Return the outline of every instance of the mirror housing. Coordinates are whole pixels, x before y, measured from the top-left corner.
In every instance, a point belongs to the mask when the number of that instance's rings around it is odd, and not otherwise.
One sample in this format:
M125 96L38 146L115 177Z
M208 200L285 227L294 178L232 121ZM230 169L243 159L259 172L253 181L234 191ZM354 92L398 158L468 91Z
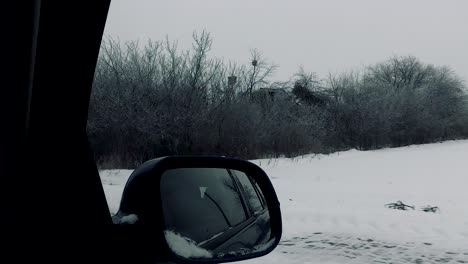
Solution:
M272 184L265 172L259 166L247 161L223 157L191 156L171 156L151 160L144 163L131 174L124 189L118 213L113 218L113 223L127 230L127 239L142 241L141 253L147 255L152 261L186 263L218 263L236 261L260 257L272 251L280 241L282 229L280 205ZM263 206L255 211L247 200L251 196L244 187L249 178ZM208 206L218 213L213 213L224 217L209 217L207 211ZM225 208L237 203L242 204L242 209ZM194 210L198 205L202 210ZM202 228L203 223L208 223Z

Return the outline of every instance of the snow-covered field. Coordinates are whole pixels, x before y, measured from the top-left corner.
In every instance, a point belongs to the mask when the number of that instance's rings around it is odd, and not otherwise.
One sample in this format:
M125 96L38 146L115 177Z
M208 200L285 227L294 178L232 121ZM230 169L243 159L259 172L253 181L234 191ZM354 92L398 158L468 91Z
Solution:
M354 150L328 155L308 155L293 159L259 160L252 161L264 169L270 177L280 199L283 217L283 235L281 244L270 254L261 258L245 261L252 263L468 263L468 141L452 141L442 143L363 152ZM101 175L111 211L115 213L125 183L131 171L125 170L101 171ZM398 201L415 206L416 210L401 211L385 208L385 204ZM441 210L436 213L426 213L419 209L427 205L438 206Z

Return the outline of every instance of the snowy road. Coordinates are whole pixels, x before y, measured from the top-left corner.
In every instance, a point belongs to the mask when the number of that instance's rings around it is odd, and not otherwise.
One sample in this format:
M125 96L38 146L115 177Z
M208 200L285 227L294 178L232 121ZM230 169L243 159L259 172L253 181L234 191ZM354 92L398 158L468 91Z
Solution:
M293 159L259 160L253 161L262 167L270 177L280 199L283 217L283 235L281 243L272 253L261 258L245 261L246 263L468 263L468 162L468 141L452 141L450 142L364 152L353 150L326 156L309 155ZM114 170L100 172L112 213L117 210L122 190L130 171ZM399 200L414 206L416 210L402 211L385 208L385 204ZM438 206L441 210L436 213L421 212L421 207L427 205Z

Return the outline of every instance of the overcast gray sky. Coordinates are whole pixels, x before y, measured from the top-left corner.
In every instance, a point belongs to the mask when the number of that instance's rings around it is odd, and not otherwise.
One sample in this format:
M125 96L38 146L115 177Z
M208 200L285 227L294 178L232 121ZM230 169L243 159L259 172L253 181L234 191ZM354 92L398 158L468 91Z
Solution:
M163 40L167 34L171 40L178 40L180 48L190 48L193 30L206 29L214 37L212 55L241 63L249 64L250 48L257 48L270 60L279 65L274 80L287 80L302 65L306 71L316 72L323 78L329 72L337 72L362 69L366 65L377 63L395 55L414 55L424 62L439 65L449 65L461 77L468 81L468 0L291 0L116 0L112 0L106 27L105 34L125 40L138 40L143 43L149 38L156 40Z

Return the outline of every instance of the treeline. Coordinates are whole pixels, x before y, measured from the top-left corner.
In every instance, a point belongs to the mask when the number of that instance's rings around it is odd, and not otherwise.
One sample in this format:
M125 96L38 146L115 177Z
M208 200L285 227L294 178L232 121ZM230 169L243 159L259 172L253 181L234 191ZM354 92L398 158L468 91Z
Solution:
M212 37L207 33L194 33L192 49L186 51L180 50L175 43L168 41L150 41L142 47L136 42L123 43L107 37L103 42L96 69L89 111L88 134L98 163L104 168L133 168L144 161L158 156L192 154L222 155L247 159L264 157L293 156L308 153L324 153L353 148L364 150L433 142L451 139L465 138L468 134L468 107L464 82L449 68L425 64L413 57L394 57L384 62L369 67L359 73L346 73L328 76L324 79L301 69L291 80L281 83L269 81L277 66L269 62L256 50L251 50L250 65L239 65L208 56L212 43Z

